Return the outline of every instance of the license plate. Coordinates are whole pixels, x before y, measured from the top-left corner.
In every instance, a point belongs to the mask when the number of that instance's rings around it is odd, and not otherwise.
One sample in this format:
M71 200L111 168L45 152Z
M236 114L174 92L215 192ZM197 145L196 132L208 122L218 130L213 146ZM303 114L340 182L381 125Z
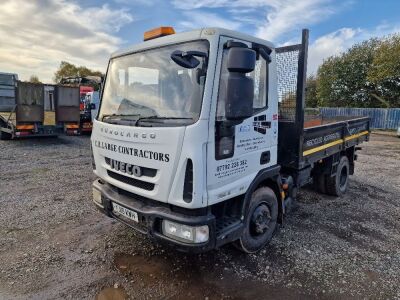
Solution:
M138 215L136 212L126 208L116 203L112 203L113 208L113 212L123 216L136 222L138 222Z

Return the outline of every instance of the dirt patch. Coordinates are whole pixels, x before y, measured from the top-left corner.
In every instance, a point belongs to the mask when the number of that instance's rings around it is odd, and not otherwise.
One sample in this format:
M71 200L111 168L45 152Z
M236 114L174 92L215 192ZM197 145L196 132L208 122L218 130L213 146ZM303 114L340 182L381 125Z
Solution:
M103 289L96 295L95 300L123 300L128 299L128 295L127 294L123 288L115 287L108 287Z
M40 140L0 141L0 206L0 299L243 299L337 299L360 298L389 299L400 298L400 198L400 139L383 135L372 135L370 143L363 144L356 164L355 175L351 177L349 191L344 197L338 198L322 195L309 188L302 190L292 213L267 247L256 254L244 255L228 244L219 250L199 255L187 255L158 244L127 227L97 212L91 201L91 184L94 179L92 172L88 137L66 137Z

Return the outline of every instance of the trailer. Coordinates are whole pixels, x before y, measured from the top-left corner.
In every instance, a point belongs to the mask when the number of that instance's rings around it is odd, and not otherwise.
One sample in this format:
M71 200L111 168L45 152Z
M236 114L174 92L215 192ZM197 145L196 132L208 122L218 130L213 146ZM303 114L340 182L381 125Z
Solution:
M94 86L96 86L100 89L101 88L102 78L98 76L91 76L81 77L69 77L63 78L60 82L63 86L79 87L80 95L80 113L79 134L90 134L92 131L93 119L92 115L92 111L98 109L98 107L96 107L96 103L92 103L92 100L99 96L99 92L95 90Z
M54 137L65 132L73 131L77 131L79 127L79 89L73 88L65 88L57 85L41 84L18 81L16 75L3 75L3 78L9 78L2 83L7 83L0 86L0 92L3 96L0 99L0 129L1 139L12 139L26 137Z
M354 173L360 143L369 140L370 124L368 117L321 124L305 118L305 89L308 43L308 30L303 30L300 44L276 48L272 43L246 34L219 28L207 28L176 34L171 27L160 27L145 33L143 43L113 54L110 60L97 117L94 121L91 139L94 173L98 177L93 184L93 203L101 212L154 239L186 252L204 252L232 242L245 253L258 252L271 240L279 225L283 224L300 188L312 184L320 193L341 196L348 190L349 176Z

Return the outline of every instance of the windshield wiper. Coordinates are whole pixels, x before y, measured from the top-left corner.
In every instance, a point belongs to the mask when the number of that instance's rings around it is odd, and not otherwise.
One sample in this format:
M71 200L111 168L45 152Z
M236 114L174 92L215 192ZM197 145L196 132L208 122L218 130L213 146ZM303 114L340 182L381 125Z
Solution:
M112 119L128 117L137 117L141 115L139 114L117 114L113 113L115 114L110 114L106 115L108 114L102 116L102 121L109 120L107 119ZM134 120L136 120L135 118Z
M193 118L191 117L161 117L163 116L151 115L153 116L143 117L139 118L136 123L136 127L137 126L142 122L149 122L154 121L152 122L159 120L193 120Z
M193 120L193 118L191 117L166 117L154 115L152 116L145 117L141 117L137 120L137 124L138 123L142 121L162 120Z
M162 120L175 119L194 119L191 117L165 117L154 115L153 116L143 117L139 118L138 121L144 120L147 119L158 119Z

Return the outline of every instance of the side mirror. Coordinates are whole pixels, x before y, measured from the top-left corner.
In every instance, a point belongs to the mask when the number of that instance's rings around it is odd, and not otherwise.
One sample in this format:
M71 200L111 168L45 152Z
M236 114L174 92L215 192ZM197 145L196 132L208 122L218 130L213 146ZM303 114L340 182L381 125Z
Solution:
M227 80L225 95L225 119L232 121L241 121L253 115L254 82L251 77L246 76L246 73L252 72L254 70L256 61L256 52L251 49L239 47L234 47L229 49L227 61L227 68L229 72Z
M207 55L206 53L198 51L190 51L184 52L179 50L175 50L171 55L171 59L177 64L182 67L190 69L196 68L200 63L200 61L194 56L202 57L206 57Z

